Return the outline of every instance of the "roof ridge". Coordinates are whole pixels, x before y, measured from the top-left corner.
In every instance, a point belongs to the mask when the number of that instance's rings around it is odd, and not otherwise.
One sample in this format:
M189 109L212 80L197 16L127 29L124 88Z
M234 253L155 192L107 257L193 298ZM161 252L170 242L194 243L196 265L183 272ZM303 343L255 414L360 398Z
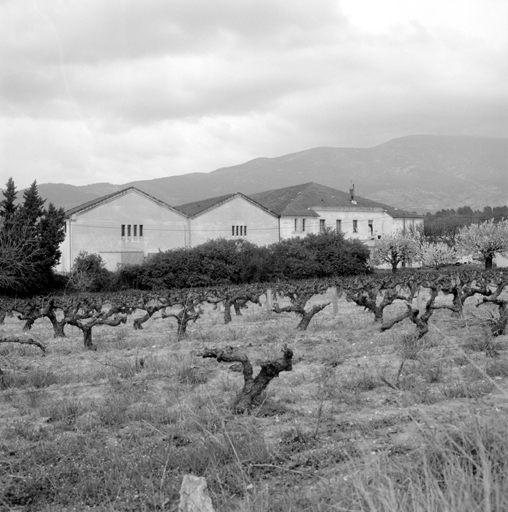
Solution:
M128 187L84 203L65 211L66 218L74 214L83 211L91 209L101 204L109 201L114 198L125 194L130 191L135 191L155 202L178 213L183 214L181 212L167 203L133 186Z

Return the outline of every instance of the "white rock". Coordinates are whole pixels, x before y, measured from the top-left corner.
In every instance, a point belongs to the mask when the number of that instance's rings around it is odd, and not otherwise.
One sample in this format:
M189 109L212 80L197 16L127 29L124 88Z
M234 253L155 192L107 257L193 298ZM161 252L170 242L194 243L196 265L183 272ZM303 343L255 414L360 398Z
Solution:
M184 475L180 491L180 501L178 509L178 512L215 512L209 495L208 494L206 479L203 477L197 477L190 474Z

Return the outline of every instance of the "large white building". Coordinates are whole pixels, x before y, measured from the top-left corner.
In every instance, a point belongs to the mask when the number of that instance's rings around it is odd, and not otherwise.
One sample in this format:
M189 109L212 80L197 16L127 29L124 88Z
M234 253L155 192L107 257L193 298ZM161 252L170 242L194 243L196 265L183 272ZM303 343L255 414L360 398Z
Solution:
M348 193L314 183L309 183L247 196L239 192L173 207L133 187L103 197L66 211L66 237L61 247L62 255L59 271L69 271L77 255L82 251L99 254L109 270L115 270L124 264L141 262L151 254L180 247L193 247L214 238L237 239L246 239L257 245L267 245L285 239L319 232L329 228L343 232L347 238L356 238L371 245L376 239L423 224L423 216L355 196L353 190Z

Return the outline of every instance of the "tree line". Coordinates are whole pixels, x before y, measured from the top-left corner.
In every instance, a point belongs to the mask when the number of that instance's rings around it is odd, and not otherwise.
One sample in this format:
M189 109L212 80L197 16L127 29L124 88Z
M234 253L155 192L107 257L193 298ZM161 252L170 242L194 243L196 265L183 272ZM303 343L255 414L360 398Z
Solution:
M426 237L435 241L442 241L446 239L452 244L461 228L474 224L480 224L489 221L496 223L508 219L508 205L494 207L486 206L481 210L474 210L469 206L465 206L454 209L442 209L434 213L427 212L424 224Z

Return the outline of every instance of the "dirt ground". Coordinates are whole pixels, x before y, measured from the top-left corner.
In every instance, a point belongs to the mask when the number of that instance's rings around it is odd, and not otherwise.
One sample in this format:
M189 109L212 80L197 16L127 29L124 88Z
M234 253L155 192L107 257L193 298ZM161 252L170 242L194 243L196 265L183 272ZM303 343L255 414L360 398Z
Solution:
M0 345L0 367L4 373L4 385L0 392L0 483L12 490L0 497L0 510L43 510L73 510L56 491L43 502L34 497L24 499L13 478L22 478L29 451L48 443L61 445L63 439L101 440L102 449L121 454L120 447L136 442L149 457L150 447L169 439L173 446L188 446L231 434L248 431L262 437L255 455L245 455L241 462L249 481L241 492L225 479L209 483L215 502L223 504L217 510L229 510L232 502L244 499L251 488L297 487L301 499L315 501L322 481L329 483L346 478L344 469L357 459L368 465L381 455L404 454L420 448L429 434L477 421L495 424L508 415L508 335L491 339L483 325L482 311L467 303L465 318L454 318L449 311L437 310L430 321L430 331L419 343L410 340L414 327L408 320L381 334L372 314L342 299L336 315L331 304L313 319L307 331L295 331L299 319L291 313L276 314L253 304L225 326L222 311L206 306L204 316L188 328L188 337L178 342L175 321L155 316L138 331L132 329L132 318L123 326L94 328L93 335L98 351L85 351L80 330L66 325L66 338L54 339L51 324L45 319L37 321L30 332L22 334L22 321L9 317L0 328L0 335L30 336L47 346L46 356L36 347L6 343ZM230 365L196 356L202 348L233 346L245 351L258 370L261 361L277 358L284 343L294 350L294 368L271 382L266 395L250 416L233 416L228 406L241 388L243 375ZM185 471L174 468L171 496L150 509L174 510L179 479ZM109 510L128 510L126 492L109 493ZM76 510L88 510L96 504L82 493ZM401 303L386 309L385 318L391 318L405 309ZM245 510L276 510L276 506L267 506ZM312 300L317 303L326 299L320 295ZM291 510L307 510L303 504ZM36 478L26 469L27 478ZM50 462L40 461L41 469ZM188 467L198 467L193 460Z

